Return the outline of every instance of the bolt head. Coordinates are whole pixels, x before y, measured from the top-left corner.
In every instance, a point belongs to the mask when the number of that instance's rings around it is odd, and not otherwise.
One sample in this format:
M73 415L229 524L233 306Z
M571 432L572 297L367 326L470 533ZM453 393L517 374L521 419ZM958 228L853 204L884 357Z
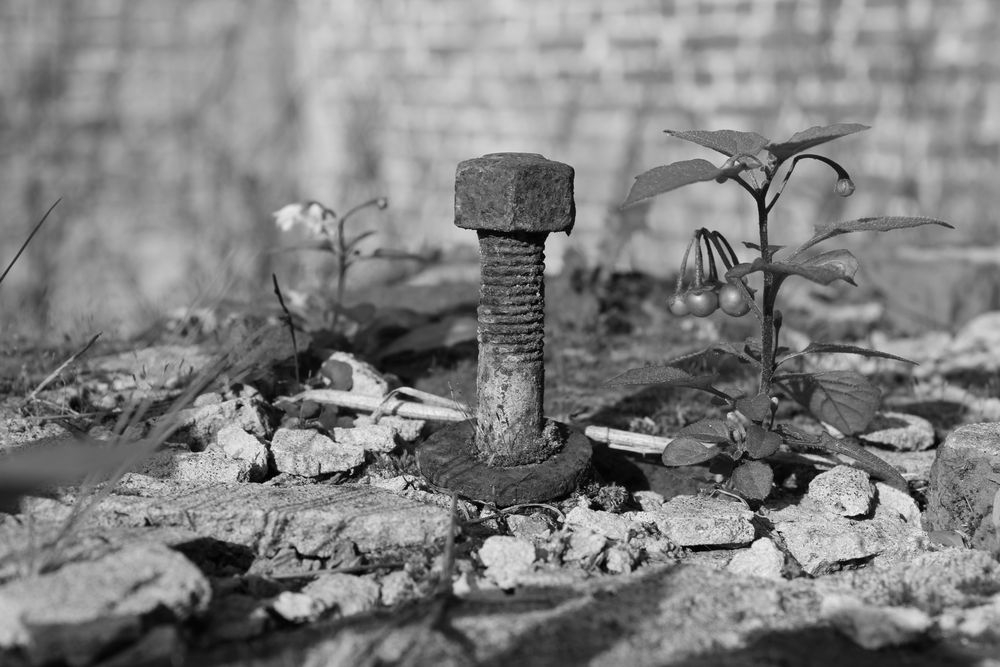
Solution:
M465 229L510 232L533 232L537 233L570 232L575 221L574 182L574 169L568 165L546 159L539 154L517 153L496 153L461 162L457 168L455 198L455 225Z

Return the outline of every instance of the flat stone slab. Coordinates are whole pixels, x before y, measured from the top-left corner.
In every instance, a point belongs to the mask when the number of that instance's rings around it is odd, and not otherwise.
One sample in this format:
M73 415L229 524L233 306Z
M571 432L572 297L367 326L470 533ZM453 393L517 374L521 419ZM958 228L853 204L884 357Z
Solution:
M378 488L358 485L331 485L319 484L288 487L236 484L225 484L197 487L166 484L157 489L163 494L152 497L110 495L95 511L94 520L105 524L185 527L196 533L249 547L259 554L271 553L283 547L292 546L303 556L326 557L340 553L345 543L353 542L360 553L370 553L384 549L425 545L444 538L450 524L449 510L406 498Z
M654 523L661 533L677 544L683 546L738 546L749 545L755 539L755 530L752 524L753 512L738 503L716 498L696 496L676 496L654 511L627 512L622 515L629 520Z

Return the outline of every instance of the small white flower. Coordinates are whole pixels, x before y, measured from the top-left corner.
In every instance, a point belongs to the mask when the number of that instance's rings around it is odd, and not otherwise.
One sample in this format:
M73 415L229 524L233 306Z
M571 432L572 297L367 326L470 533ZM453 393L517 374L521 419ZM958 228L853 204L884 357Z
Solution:
M272 214L275 220L275 224L280 230L285 232L289 231L297 224L303 213L303 209L302 204L288 204Z
M300 226L316 237L325 235L326 229L323 216L327 215L335 219L335 214L317 202L311 202L307 206L299 203L291 204L285 206L272 214L275 219L276 226L283 231L290 231L293 227Z

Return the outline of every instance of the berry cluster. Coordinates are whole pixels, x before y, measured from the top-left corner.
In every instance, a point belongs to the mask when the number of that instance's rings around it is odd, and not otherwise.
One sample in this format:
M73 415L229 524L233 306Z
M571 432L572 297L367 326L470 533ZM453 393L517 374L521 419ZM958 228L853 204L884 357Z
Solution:
M671 313L677 316L692 314L698 317L707 317L719 309L732 317L742 317L751 310L753 291L747 286L744 278L731 279L727 282L722 282L717 267L715 252L727 271L740 262L730 244L720 232L701 228L696 230L684 254L675 292L668 300L668 306ZM693 282L685 288L688 260L692 247L696 248L694 277ZM708 275L705 277L704 254L708 256Z

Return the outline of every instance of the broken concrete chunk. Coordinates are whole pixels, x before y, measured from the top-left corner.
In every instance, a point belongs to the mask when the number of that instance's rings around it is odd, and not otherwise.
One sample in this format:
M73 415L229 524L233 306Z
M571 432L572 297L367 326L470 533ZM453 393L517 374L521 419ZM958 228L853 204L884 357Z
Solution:
M622 541L628 540L630 523L623 515L599 510L591 510L581 506L576 506L566 514L565 521L567 526L585 529L615 540Z
M871 511L874 495L869 475L865 471L845 465L840 465L818 475L809 484L807 497L825 510L842 516L853 517L866 515Z
M227 400L181 411L175 416L181 424L172 438L189 445L193 451L202 451L213 444L219 431L228 426L237 425L243 428L246 432L265 439L270 435L272 431L270 419L267 414L265 404L257 397Z
M339 472L346 472L364 463L365 449L357 445L335 441L324 435L310 429L292 429L278 428L271 441L271 451L277 471L308 477L314 477Z
M229 459L249 462L251 481L262 481L268 475L268 447L256 437L237 425L231 425L225 427L218 432L214 447L222 450Z
M927 420L919 416L898 412L884 412L878 413L868 428L873 429L858 436L864 441L900 451L919 451L931 448L935 442L935 433L933 425Z
M271 602L270 607L273 612L288 622L298 624L314 621L321 615L324 609L323 605L307 594L285 591L280 594Z
M754 541L748 549L737 551L730 561L726 569L731 572L745 576L752 576L773 579L782 579L782 573L784 565L784 555L770 538L761 538Z
M514 537L533 541L548 539L552 534L552 527L543 515L537 513L529 515L512 514L507 516L506 520L507 526Z
M921 639L933 624L932 619L922 610L911 607L879 606L867 605L849 596L831 595L823 598L821 602L821 614L841 632L861 647L870 650L879 650L887 647L903 645Z
M250 462L228 458L223 452L217 449L209 449L199 453L191 452L185 444L164 448L152 453L136 466L135 472L155 478L198 483L229 482L249 482L262 480L263 476Z
M651 519L662 534L680 546L729 546L750 544L756 535L751 520L754 514L743 505L722 499L698 496L676 496L663 504L662 509L646 512L624 513L624 516L640 521Z
M531 570L534 565L536 557L535 547L530 541L515 537L502 536L494 535L486 539L479 551L479 557L486 568L486 576L494 581L499 587L507 589L515 586L520 575Z
M315 484L282 487L254 484L216 484L194 488L189 484L173 483L176 490L172 495L166 485L155 498L112 494L93 510L93 520L104 525L159 526L183 526L204 536L249 547L262 556L272 554L283 548L292 548L303 557L327 558L342 555L345 547L356 548L361 555L385 549L426 545L443 538L450 524L449 510L408 499L370 486Z
M420 436L425 424L424 420L409 419L393 415L380 416L377 424L387 426L394 431L397 439L403 442L408 443L414 442ZM360 415L355 418L354 427L366 426L375 424L371 416L367 415Z
M381 581L381 601L384 606L394 606L411 600L418 596L416 583L409 573L403 570L396 570L383 577Z
M575 563L585 566L593 564L608 544L608 538L601 534L589 531L579 531L570 533L565 552L562 557L564 562Z
M341 573L334 573L320 576L303 588L301 592L309 596L321 604L326 609L337 609L342 617L350 616L368 611L377 606L380 595L380 586L371 578Z
M343 428L337 427L333 429L333 438L338 443L358 447L365 451L390 452L397 447L396 435L397 431L393 427L381 423L377 424L359 424L356 419L354 426L350 428Z
M1000 527L993 519L996 500L1000 491L1000 423L981 423L962 426L953 431L939 447L931 472L926 515L929 529L939 531L958 530L971 535L971 547L1000 553Z
M88 664L109 647L141 635L150 624L184 620L205 610L211 598L211 586L202 573L182 555L162 545L144 544L118 549L92 561L68 564L53 572L16 579L0 587L0 664L5 651L17 651L28 656L31 664L71 661L75 664Z

